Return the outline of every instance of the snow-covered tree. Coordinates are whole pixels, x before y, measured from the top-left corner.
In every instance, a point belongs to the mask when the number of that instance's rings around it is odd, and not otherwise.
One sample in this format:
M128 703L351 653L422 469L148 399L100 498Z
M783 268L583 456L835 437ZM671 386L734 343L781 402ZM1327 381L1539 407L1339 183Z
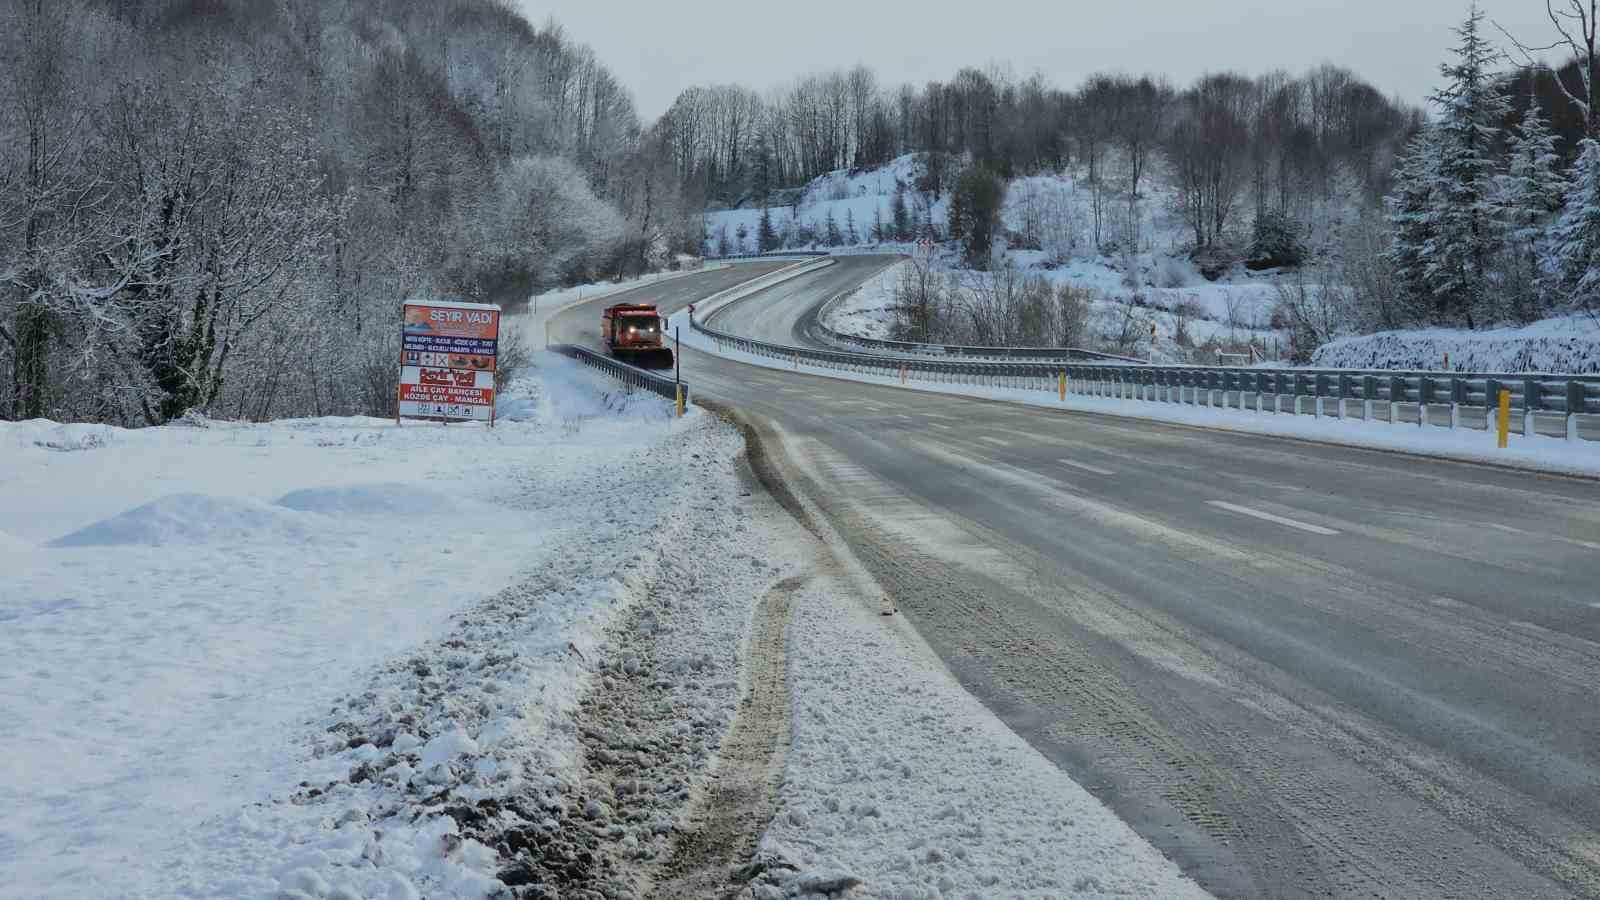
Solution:
M848 207L846 209L846 224L844 236L845 244L853 246L860 243L860 237L854 219L853 210Z
M828 247L840 247L844 242L844 236L831 209L827 212L824 228L824 239Z
M758 226L757 239L759 252L768 252L780 248L782 242L773 225L769 207L763 206Z
M1544 260L1544 270L1563 305L1600 313L1600 142L1586 138L1580 145L1580 154L1571 172L1571 183L1566 195L1566 204L1561 214L1552 224L1548 233L1548 247Z
M1387 217L1393 234L1386 259L1393 270L1403 304L1411 309L1410 318L1421 318L1430 304L1425 262L1425 250L1435 235L1435 221L1432 215L1438 153L1436 132L1429 125L1408 146L1396 170L1393 191L1386 199Z
M903 241L911 239L911 228L909 208L907 204L903 185L897 184L892 203L892 236L894 240Z
M1497 163L1493 147L1510 106L1490 68L1502 54L1480 34L1484 15L1475 5L1462 25L1455 30L1460 39L1453 62L1440 67L1446 83L1431 98L1441 114L1435 127L1438 151L1430 215L1434 232L1423 245L1425 274L1436 320L1474 325L1478 317L1492 308L1489 269L1501 235L1495 219L1494 180Z
M1560 209L1567 185L1559 169L1559 157L1555 149L1555 139L1538 103L1534 99L1519 125L1508 138L1507 170L1497 180L1495 199L1506 242L1500 265L1501 291L1505 298L1506 313L1521 321L1532 321L1543 312L1548 292L1540 271L1539 260L1544 254L1545 229L1552 214Z

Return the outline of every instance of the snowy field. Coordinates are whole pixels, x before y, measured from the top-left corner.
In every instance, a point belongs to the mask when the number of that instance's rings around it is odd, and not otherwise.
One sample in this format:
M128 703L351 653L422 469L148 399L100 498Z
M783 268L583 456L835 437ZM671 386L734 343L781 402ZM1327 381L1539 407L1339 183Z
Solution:
M1247 433L1300 438L1365 448L1396 451L1575 475L1600 476L1600 443L1511 433L1507 450L1496 449L1495 435L1479 430L1367 422L1333 416L1318 417L1158 402L1106 398L1069 393L1063 402L1054 391L912 381L902 386L898 378L835 370L802 363L799 372L936 393L943 393ZM750 364L794 372L794 364L735 350L719 350L715 341L692 329L681 313L673 317L673 324L683 329L684 343L703 351Z
M697 491L694 477L663 478L692 453L731 455L738 438L699 413L675 422L655 398L625 397L566 360L543 354L536 374L504 404L496 428L324 418L257 425L203 421L139 430L35 421L0 425L0 564L7 574L0 596L0 767L0 895L21 898L78 897L114 884L117 897L266 896L298 888L310 896L473 896L495 885L493 852L460 839L449 816L410 814L419 792L488 795L515 790L528 773L574 766L569 719L587 677L579 662L620 602L616 560L652 550L636 541ZM600 564L553 582L536 574L575 555Z

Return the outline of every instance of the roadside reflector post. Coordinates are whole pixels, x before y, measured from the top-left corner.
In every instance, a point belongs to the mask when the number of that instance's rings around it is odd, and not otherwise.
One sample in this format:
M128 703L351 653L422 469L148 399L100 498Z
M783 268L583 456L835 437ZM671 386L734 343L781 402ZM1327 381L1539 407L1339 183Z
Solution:
M1532 437L1535 433L1536 424L1535 417L1537 411L1543 408L1542 395L1542 385L1538 380L1529 378L1524 381L1524 404L1522 437Z
M1578 416L1586 412L1587 402L1587 395L1584 383L1570 379L1567 383L1567 394L1565 424L1566 428L1566 441L1576 441L1580 439L1578 427Z
M1058 395L1059 401L1064 402L1066 394L1067 384L1067 376L1064 369L1059 372L1058 383Z
M1500 417L1498 413L1498 399L1502 384L1496 379L1485 379L1484 402L1486 413L1486 431L1491 432L1496 432L1499 426L1497 421Z
M675 396L676 416L682 418L685 412L685 406L683 388L681 382L675 386Z
M1507 448L1508 443L1511 391L1503 387L1499 390L1498 399L1497 433L1497 446L1501 449Z

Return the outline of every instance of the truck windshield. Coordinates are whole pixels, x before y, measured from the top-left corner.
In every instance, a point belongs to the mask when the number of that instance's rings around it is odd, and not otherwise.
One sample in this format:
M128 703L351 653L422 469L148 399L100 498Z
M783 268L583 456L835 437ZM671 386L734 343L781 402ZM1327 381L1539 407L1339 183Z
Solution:
M654 331L658 328L659 322L658 317L650 316L630 316L625 320L627 329L635 329L641 332L649 332Z

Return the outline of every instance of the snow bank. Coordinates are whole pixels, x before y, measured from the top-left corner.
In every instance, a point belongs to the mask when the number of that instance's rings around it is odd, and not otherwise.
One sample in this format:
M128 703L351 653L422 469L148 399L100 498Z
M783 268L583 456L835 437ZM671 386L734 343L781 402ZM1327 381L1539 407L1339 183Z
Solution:
M1584 314L1548 319L1528 326L1474 331L1451 329L1426 329L1395 331L1339 339L1319 347L1310 362L1313 367L1504 373L1534 372L1572 374L1600 374L1600 322Z
M255 500L181 493L164 497L115 516L94 523L48 543L48 547L106 547L136 545L156 547L178 544L214 543L247 545L252 542L309 542L315 538L314 530L292 513Z
M6 773L0 784L0 864L8 897L78 897L112 884L125 897L298 895L392 897L481 895L496 887L493 852L460 837L453 819L410 812L417 795L459 788L475 798L517 785L532 765L557 769L572 756L573 735L563 727L582 687L576 661L627 594L614 577L667 503L661 478L681 453L707 441L708 418L669 419L661 402L627 396L567 360L545 353L519 394L528 418L494 427L330 418L251 425L208 421L135 431L40 422L0 423L0 659L0 754ZM402 759L370 778L352 780L351 771L398 751Z

